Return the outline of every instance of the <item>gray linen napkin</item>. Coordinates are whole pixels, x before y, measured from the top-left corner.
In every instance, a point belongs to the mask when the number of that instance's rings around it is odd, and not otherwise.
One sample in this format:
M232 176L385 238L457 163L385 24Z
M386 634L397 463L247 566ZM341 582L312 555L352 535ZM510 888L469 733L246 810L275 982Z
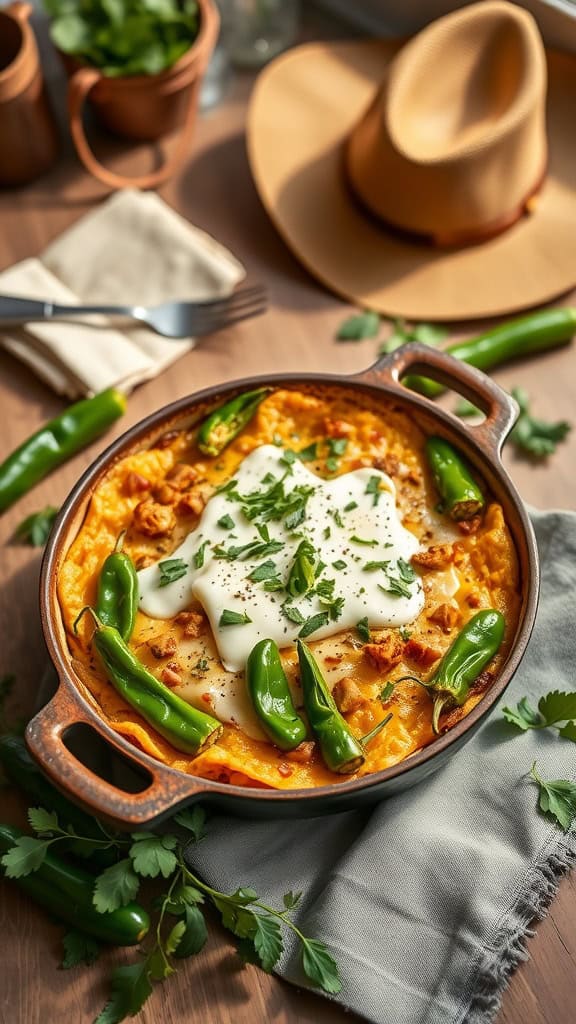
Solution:
M575 779L576 748L551 730L523 734L506 723L497 709L475 737L440 771L416 787L368 810L296 822L264 822L212 817L207 838L189 851L190 862L208 882L225 890L254 884L262 898L281 906L283 892L304 890L304 898L296 920L305 933L326 941L339 963L343 985L338 1001L377 1024L488 1024L496 1012L511 969L526 956L522 943L534 918L542 917L560 878L576 856L576 834L566 835L537 811L537 788L526 775L535 759L542 777ZM573 689L576 642L571 596L576 589L576 514L568 512L532 513L542 564L542 595L535 629L526 656L500 704L512 706L525 694L536 704L540 695L552 689ZM290 982L304 983L294 946L288 946L278 970Z

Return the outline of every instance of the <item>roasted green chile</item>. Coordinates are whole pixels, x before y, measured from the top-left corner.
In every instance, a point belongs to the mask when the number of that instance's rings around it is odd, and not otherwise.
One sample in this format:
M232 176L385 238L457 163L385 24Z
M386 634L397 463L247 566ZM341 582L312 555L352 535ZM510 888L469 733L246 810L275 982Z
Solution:
M459 452L442 438L434 436L426 440L426 454L436 487L441 498L441 509L456 521L471 519L481 511L485 503L483 494Z
M65 798L48 780L29 753L24 741L20 736L6 734L0 737L0 763L8 780L20 789L37 805L56 812L61 822L67 826L71 825L78 835L96 840L102 840L106 836L95 817L86 813ZM90 856L90 861L105 868L117 860L114 849L94 849ZM60 849L66 846L66 840L58 843ZM111 833L108 826L106 832Z
M495 609L485 609L475 614L463 628L444 655L432 676L425 682L413 676L406 676L401 678L415 680L435 695L433 710L433 730L438 735L440 714L446 706L462 706L468 697L473 683L499 650L504 636L505 620L503 615Z
M97 616L104 625L115 627L127 644L130 639L135 625L139 597L137 572L131 559L122 549L125 531L119 535L114 549L104 562L99 575L96 609Z
M200 427L197 438L198 447L203 453L214 457L218 456L231 441L236 437L252 418L261 402L270 392L270 388L262 388L239 395L211 413Z
M298 654L302 689L305 709L311 729L319 744L323 759L330 770L340 774L349 774L355 772L364 763L365 757L363 746L354 736L345 720L338 710L331 693L310 650L302 641L298 641Z
M126 410L126 397L115 389L110 388L90 398L78 402L68 408L25 441L0 465L0 512L4 511L55 468L100 436Z
M193 707L164 685L136 658L115 627L105 625L99 621L93 609L88 607L83 609L75 624L75 629L81 616L87 611L92 614L96 625L93 636L93 644L101 660L108 680L122 697L175 748L188 754L197 755L209 746L220 736L223 730L222 724L215 718Z
M479 336L450 345L444 350L454 357L484 371L489 371L504 363L559 346L568 342L576 332L576 308L542 309L527 316L500 324ZM436 397L445 390L444 386L435 381L420 376L410 375L403 379L404 385L430 397Z
M277 646L273 640L265 639L255 645L248 658L246 668L246 681L248 691L262 728L271 741L282 750L293 750L306 739L306 725L295 709L286 676L282 664Z
M37 871L13 880L39 904L60 920L64 921L83 932L114 945L129 946L138 944L149 931L150 921L147 912L137 903L132 902L111 912L103 914L96 911L92 901L96 878L86 870L67 862L49 850ZM6 854L23 834L19 829L6 824L0 824L0 854Z

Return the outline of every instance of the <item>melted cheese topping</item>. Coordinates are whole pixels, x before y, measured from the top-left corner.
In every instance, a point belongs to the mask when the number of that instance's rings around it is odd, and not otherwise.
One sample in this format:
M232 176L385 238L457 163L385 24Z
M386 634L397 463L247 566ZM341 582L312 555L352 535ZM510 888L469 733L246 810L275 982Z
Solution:
M239 466L234 487L214 495L208 502L198 525L169 558L182 561L185 574L163 586L162 560L139 572L141 610L150 616L168 620L189 606L193 597L201 603L209 620L221 660L229 672L241 671L254 645L262 638L272 638L281 649L291 645L308 625L315 640L334 635L366 618L371 627L399 626L414 620L425 605L422 585L407 562L419 547L416 537L402 526L396 507L394 482L384 472L363 468L328 481L319 478L298 460L287 464L284 452L274 445L263 445L251 453ZM266 496L279 490L288 509L291 497L303 500L301 521L292 526L288 511L279 519L266 519L266 512L250 520L243 511L246 496L259 495L259 507L267 510ZM312 544L316 576L307 594L291 596L284 589L302 539ZM275 579L278 590L266 589L269 578Z

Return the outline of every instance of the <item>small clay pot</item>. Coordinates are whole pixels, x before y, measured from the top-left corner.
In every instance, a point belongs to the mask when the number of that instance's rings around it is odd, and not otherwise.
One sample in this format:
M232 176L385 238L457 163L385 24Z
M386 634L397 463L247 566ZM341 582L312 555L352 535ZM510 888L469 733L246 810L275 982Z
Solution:
M200 86L218 36L219 16L213 0L198 0L199 14L199 32L190 49L170 68L157 74L120 77L106 77L97 68L85 65L65 54L60 54L69 77L68 106L70 129L77 154L89 173L111 188L155 188L174 174L187 155L197 111ZM135 141L153 141L178 129L180 134L171 155L157 171L140 177L124 177L109 170L101 164L91 149L84 131L82 116L86 99L90 102L99 123L116 136Z
M28 22L33 7L26 3L16 2L0 11L0 185L19 185L32 181L50 168L56 158L58 149L56 128L46 95L35 38Z

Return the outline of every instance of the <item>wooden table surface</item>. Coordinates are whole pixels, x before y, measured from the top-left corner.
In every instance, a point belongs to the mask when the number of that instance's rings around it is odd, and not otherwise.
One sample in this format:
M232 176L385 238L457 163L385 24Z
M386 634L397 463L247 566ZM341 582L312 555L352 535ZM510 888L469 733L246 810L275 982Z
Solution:
M18 684L8 710L14 715L31 713L46 659L36 605L40 552L13 543L13 530L23 517L49 503L59 505L81 472L113 437L159 406L206 386L253 373L287 370L357 371L373 362L377 350L373 340L347 345L334 343L335 328L350 309L312 280L292 257L269 222L254 191L245 154L243 125L251 77L237 76L224 104L202 117L188 165L160 194L187 219L212 233L244 262L252 278L268 284L271 308L266 316L212 336L155 380L140 387L131 398L126 416L109 435L53 474L0 519L1 566L0 613L1 635L0 674L15 672ZM61 931L10 884L0 883L0 947L2 954L0 1013L1 1024L38 1024L66 1018L72 1024L90 1024L106 1000L109 968L125 958L117 950L106 954L93 968L58 971ZM308 993L300 992L252 967L241 968L226 935L214 921L207 949L181 966L178 977L158 988L138 1019L149 1024L160 1018L167 1024L243 1024L312 1022L338 1024L359 1019ZM565 877L548 915L528 943L530 959L514 974L496 1024L574 1024L572 981L576 967L576 894L573 877ZM36 254L53 238L102 199L106 191L87 177L65 143L62 158L53 173L25 189L0 193L0 269ZM64 404L13 358L0 350L1 459ZM534 396L535 412L545 418L573 418L576 353L571 346L494 374L504 386L522 385ZM505 461L524 499L542 508L575 507L576 430L547 463L534 467L506 452ZM150 166L151 154L145 147L126 152L118 145L110 145L114 168L143 173ZM15 822L23 822L23 803L4 789L0 799Z

